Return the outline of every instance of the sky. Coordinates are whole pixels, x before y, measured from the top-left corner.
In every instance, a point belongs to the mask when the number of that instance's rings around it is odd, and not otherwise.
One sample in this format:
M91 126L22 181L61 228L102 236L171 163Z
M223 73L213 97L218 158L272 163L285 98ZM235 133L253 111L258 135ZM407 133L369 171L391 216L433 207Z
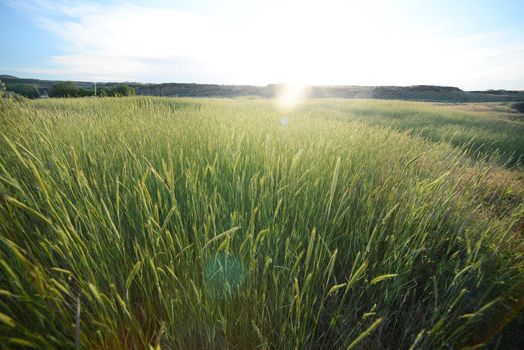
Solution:
M49 79L97 81L173 82L265 85L271 83L289 83L319 85L414 85L420 84L456 86L466 90L489 89L524 89L524 0L518 0L292 0L246 0L136 1L0 0L0 74Z

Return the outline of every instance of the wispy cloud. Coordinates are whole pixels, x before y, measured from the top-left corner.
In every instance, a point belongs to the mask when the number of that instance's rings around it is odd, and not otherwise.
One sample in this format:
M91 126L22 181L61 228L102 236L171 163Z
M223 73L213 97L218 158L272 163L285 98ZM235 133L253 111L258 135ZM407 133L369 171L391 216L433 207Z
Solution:
M213 16L179 10L170 6L139 6L120 3L104 6L90 2L33 0L28 2L10 2L11 6L33 14L34 20L44 30L60 38L67 48L67 53L48 58L51 69L66 78L98 80L178 81L263 84L282 81L300 81L315 84L439 84L475 88L498 82L514 87L518 84L524 84L524 42L522 37L512 37L512 33L496 32L454 34L455 28L414 28L409 26L409 19L393 15L385 2L380 10L362 1L329 1L325 2L294 1L279 3L269 2L268 10L255 15Z

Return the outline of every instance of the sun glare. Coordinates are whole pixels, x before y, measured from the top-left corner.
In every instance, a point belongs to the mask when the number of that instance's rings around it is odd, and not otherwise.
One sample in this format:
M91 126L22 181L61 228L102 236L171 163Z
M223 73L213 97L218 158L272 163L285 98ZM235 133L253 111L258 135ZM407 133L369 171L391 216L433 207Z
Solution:
M293 108L303 101L306 96L306 87L304 84L292 83L288 83L281 85L277 93L277 101L280 108L288 110Z

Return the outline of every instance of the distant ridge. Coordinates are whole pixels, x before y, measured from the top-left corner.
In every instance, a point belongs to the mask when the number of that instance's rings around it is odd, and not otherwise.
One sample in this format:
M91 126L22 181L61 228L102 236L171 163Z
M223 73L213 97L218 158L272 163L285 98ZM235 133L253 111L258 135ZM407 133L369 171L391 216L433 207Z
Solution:
M464 91L456 87L427 85L399 86L356 86L349 85L345 86L309 86L307 97L318 98L336 98L389 99L446 102L509 102L524 101L524 91L495 90L479 91ZM272 84L264 86L240 85L199 84L191 83L146 83L126 82L125 84L134 87L138 95L192 97L220 97L227 98L247 96L257 96L263 98L273 98L281 88L282 84ZM0 79L9 87L14 87L26 84L34 84L41 90L48 91L58 80L43 80L27 78L20 78L9 75L0 75ZM88 89L93 89L95 83L82 81L74 81L77 86ZM99 88L123 83L110 82L96 83Z

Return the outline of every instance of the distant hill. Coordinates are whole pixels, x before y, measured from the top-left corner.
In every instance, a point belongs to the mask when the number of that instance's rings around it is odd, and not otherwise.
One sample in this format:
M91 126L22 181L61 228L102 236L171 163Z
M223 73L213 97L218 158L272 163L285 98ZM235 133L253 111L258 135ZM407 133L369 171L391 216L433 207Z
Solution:
M308 97L317 98L359 98L413 100L441 102L509 102L524 101L524 91L493 90L481 91L464 91L456 87L424 85L417 85L413 86L311 86L308 90ZM164 83L160 84L127 82L125 84L135 88L138 95L191 97L228 97L257 96L263 98L270 98L276 96L282 85L276 84L264 86L236 85L197 84L191 83ZM36 85L39 90L44 90L48 92L52 85L60 81L23 78L7 75L0 75L0 79L5 83L8 89L23 85L32 84ZM94 82L75 81L74 83L79 87L87 89L94 89ZM97 87L100 88L122 84L114 82L107 82L103 83L97 83Z
M134 87L138 95L168 96L191 97L235 97L248 96L271 97L271 93L268 87L253 86L247 85L225 85L205 84L183 83L142 84L127 83L131 86Z
M65 81L59 80L42 80L30 78L19 78L14 76L8 75L0 75L0 80L5 83L8 88L13 87L30 84L34 84L40 89L49 90L54 84ZM73 81L78 87L88 89L94 89L94 82ZM103 83L97 83L97 87L103 87L117 85L121 83L108 82ZM133 85L138 83L132 83L127 85Z

